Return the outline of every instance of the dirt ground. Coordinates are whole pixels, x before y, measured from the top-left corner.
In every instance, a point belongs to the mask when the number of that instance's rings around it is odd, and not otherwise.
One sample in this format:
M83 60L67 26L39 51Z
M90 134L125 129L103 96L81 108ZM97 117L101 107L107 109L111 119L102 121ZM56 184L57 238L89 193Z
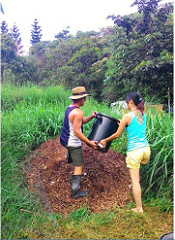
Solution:
M115 206L121 206L131 201L129 185L129 178L128 171L125 164L125 156L115 152L110 148L106 154L93 149L84 144L83 147L84 158L82 182L82 190L90 189L89 195L84 198L74 199L71 197L70 184L70 178L73 171L73 165L66 162L66 154L67 150L61 145L58 137L57 139L48 141L42 144L39 148L35 150L27 157L28 161L25 168L28 184L28 190L34 192L44 205L46 210L50 212L61 213L68 214L74 210L79 208L85 203L88 209L94 212L100 212L107 209L110 210Z

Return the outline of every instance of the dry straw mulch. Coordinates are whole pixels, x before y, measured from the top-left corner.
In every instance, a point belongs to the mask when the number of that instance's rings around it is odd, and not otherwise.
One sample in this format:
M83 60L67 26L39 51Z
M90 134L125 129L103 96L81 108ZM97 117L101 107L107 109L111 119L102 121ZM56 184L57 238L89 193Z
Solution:
M28 190L34 192L44 205L47 211L51 212L68 214L74 210L79 208L85 203L88 209L94 212L99 212L105 210L110 210L115 206L121 206L130 201L129 177L125 162L125 156L116 152L111 149L110 148L106 154L93 149L84 144L83 147L84 158L82 182L82 190L90 189L90 193L86 198L72 199L70 188L70 177L73 172L73 168L72 164L67 164L66 159L66 150L60 143L58 137L57 139L48 141L44 143L37 149L32 152L28 158L28 162L25 167L28 184Z

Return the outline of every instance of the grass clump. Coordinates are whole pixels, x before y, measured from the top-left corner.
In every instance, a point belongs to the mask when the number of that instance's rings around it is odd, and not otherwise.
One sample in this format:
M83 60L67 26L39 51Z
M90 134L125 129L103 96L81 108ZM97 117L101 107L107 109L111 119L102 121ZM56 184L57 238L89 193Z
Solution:
M88 210L85 205L81 208L73 212L67 217L60 215L54 217L54 219L47 215L43 218L38 215L36 215L33 225L27 228L24 237L28 239L96 239L159 239L164 233L172 231L172 227L173 217L171 212L162 214L159 207L155 207L145 206L146 213L142 215L135 213L126 208L117 208L110 212L106 211L99 213L93 213ZM17 234L16 238L19 236Z
M156 196L162 198L162 200L167 202L166 199L171 199L169 207L172 207L173 195L173 117L163 112L160 117L158 114L151 115L153 114L147 114L147 137L150 144L151 150L151 156L150 160L147 165L143 165L141 169L142 179L143 184L146 196L147 194L151 200L151 196Z

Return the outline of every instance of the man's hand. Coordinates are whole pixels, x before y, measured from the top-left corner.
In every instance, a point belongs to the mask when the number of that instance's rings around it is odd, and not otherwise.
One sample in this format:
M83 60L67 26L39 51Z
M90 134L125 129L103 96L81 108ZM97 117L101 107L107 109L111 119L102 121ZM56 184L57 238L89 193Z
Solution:
M96 149L98 149L98 144L97 146L98 142L99 141L90 141L90 143L88 145L93 148Z
M92 114L86 117L83 117L83 124L87 123L88 122L94 118L96 116L97 112L95 111L93 111Z
M92 118L96 117L97 112L95 111L93 111L91 115Z

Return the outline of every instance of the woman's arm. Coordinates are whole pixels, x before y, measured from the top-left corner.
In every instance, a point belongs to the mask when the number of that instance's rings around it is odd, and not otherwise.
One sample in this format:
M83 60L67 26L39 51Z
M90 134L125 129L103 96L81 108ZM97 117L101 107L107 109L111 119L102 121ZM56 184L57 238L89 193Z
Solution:
M131 119L130 116L126 115L125 114L120 122L120 124L118 130L117 129L116 133L113 134L109 137L100 141L100 145L101 144L105 147L108 142L110 142L115 139L120 137L120 136L123 132L126 126L127 126Z

